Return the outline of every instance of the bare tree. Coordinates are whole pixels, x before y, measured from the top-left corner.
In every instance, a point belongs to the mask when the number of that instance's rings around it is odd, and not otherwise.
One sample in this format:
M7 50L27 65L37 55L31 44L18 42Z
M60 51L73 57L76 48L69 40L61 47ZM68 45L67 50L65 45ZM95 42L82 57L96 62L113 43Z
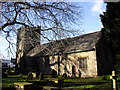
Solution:
M9 48L11 44L12 46L13 44L10 40L10 39L12 36L15 37L17 31L21 26L30 27L40 26L41 36L42 39L45 40L49 41L62 38L68 36L72 36L70 35L76 33L76 31L74 27L76 27L75 25L80 23L81 11L81 7L77 6L77 3L57 2L0 2L0 8L1 6L0 12L1 16L0 25L0 31L3 32L6 38L6 39L9 43Z

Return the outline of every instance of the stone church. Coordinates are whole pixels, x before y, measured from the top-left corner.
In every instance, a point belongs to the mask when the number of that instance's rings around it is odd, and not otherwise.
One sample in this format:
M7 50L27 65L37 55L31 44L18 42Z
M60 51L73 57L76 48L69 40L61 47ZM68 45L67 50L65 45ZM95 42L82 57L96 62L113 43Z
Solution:
M101 32L102 31L99 31L87 34L81 35L76 37L63 39L43 44L40 43L40 27L28 28L30 27L22 27L22 28L18 30L17 43L17 55L16 53L17 61L17 65L18 69L20 67L22 68L20 70L23 72L35 72L39 73L42 72L47 74L51 74L53 69L56 71L58 75L62 75L65 73L69 76L71 77L73 72L73 68L74 66L76 78L77 77L79 77L81 72L81 77L94 77L100 75L111 74L111 72L113 68L114 61L112 56L111 49L107 43L105 41Z

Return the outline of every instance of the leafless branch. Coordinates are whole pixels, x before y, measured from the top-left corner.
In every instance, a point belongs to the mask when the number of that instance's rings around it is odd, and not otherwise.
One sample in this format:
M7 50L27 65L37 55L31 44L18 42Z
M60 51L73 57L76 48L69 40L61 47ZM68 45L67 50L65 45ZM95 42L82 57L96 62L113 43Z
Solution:
M59 2L0 2L0 6L1 10L0 11L1 15L2 19L1 17L0 27L0 31L5 33L6 37L6 39L12 46L12 44L8 39L9 36L10 38L10 33L13 32L15 32L15 29L11 30L10 31L10 27L12 27L16 28L16 33L19 27L20 28L21 26L28 27L34 27L38 25L42 27L40 29L41 33L40 36L48 41L54 40L60 38L58 37L62 37L66 35L65 34L70 36L70 33L72 33L75 31L74 26L71 25L78 24L80 20L80 19L77 18L81 17L81 7L78 7L77 4L73 3ZM52 36L54 38L49 38L51 34ZM50 33L49 36L47 33ZM46 34L42 34L42 33L46 33ZM63 36L62 35L63 33Z

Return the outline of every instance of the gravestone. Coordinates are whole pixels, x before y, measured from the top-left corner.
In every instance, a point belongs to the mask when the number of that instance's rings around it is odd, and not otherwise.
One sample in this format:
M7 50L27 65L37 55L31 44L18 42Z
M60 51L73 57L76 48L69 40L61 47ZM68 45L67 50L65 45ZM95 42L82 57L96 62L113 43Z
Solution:
M52 73L52 78L56 78L57 76L57 70L56 72L53 68Z
M24 75L20 74L18 75L18 79L20 79L24 77L22 76Z
M2 78L6 78L8 75L8 73L2 71Z
M62 76L63 78L67 78L67 74L65 72Z
M44 78L44 74L41 72L39 76L39 80L43 80Z
M33 75L30 71L27 76L27 80L29 80L33 79Z
M37 77L36 73L32 72L33 78L36 78Z

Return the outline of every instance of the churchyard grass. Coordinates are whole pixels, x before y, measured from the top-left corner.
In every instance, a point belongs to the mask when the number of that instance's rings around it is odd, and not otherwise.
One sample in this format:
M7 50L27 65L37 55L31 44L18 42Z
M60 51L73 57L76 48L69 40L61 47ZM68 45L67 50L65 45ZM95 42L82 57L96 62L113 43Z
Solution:
M16 82L22 81L26 81L26 77L28 76L24 75L23 74L23 78L20 78L19 80L18 75L9 75L5 78L2 78L2 87L9 87L14 86L12 85Z
M102 89L107 88L105 89L109 88L107 89L112 90L112 80L110 79L110 75L106 75L104 76L100 76L93 78L73 78L75 79L70 78L64 79L64 82L59 84L60 83L55 84L57 83L53 84L55 83L51 84L47 84L46 86L41 86L44 88L49 88L53 89L51 88L58 89L68 89L66 90L71 89L95 89L104 88ZM2 78L2 86L5 87L11 87L15 84L13 83L20 82L25 82L26 80L27 75L26 77L24 74L22 78L18 78L18 75L8 75L8 77L6 78ZM118 88L120 88L120 74L117 79ZM37 81L40 79L34 79L31 81ZM60 78L59 76L58 80ZM49 76L48 78L50 78ZM55 79L57 79L56 77Z

